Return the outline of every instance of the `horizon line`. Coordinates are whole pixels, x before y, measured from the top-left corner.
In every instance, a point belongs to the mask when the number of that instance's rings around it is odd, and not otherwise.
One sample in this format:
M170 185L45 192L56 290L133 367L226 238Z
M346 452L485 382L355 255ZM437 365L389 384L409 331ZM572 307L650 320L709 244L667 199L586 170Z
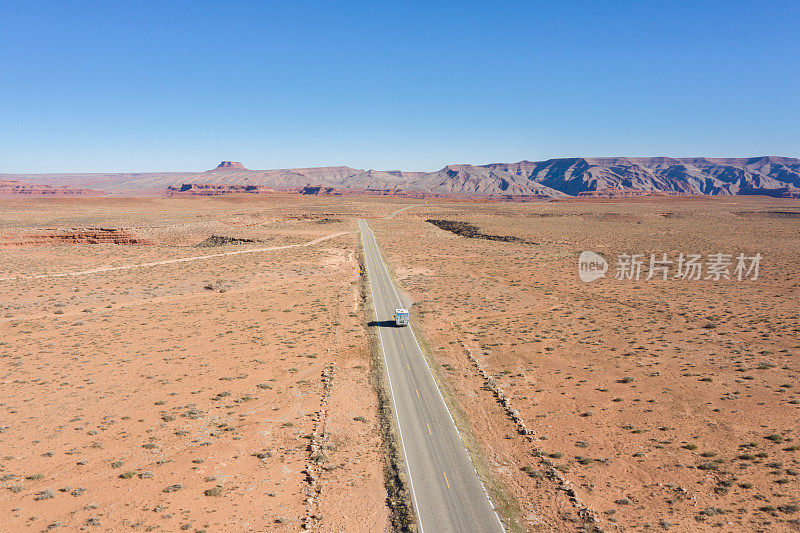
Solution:
M449 163L438 169L428 170L384 169L358 167L347 164L333 164L329 165L278 167L259 169L245 167L241 169L231 169L231 171L239 170L243 171L262 172L303 169L311 169L345 167L361 171L429 173L437 172L451 166L464 165L479 167L498 164L513 164L525 162L537 163L551 161L577 159L595 160L604 159L664 159L687 160L695 159L718 160L742 160L772 158L800 160L800 157L769 154L769 155L737 156L669 156L665 155L651 156L580 156L552 157L544 159L522 159L515 161L494 161L486 163ZM0 170L0 176L27 175L44 176L97 175L120 174L146 174L163 173L186 174L198 174L212 171L218 169L218 167L202 170L117 170L95 171L36 171L8 172ZM243 163L239 161L229 160L221 160L220 164L224 162L232 162Z

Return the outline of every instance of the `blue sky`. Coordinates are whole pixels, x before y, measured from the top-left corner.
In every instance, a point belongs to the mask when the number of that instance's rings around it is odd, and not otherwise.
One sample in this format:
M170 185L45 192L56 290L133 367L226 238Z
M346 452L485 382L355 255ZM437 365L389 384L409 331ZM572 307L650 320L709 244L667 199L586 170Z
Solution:
M434 170L455 162L481 163L574 156L628 155L711 156L800 155L800 2L317 2L32 2L2 2L0 22L0 172L64 172L204 170L224 160L239 160L256 169L343 164L361 168Z

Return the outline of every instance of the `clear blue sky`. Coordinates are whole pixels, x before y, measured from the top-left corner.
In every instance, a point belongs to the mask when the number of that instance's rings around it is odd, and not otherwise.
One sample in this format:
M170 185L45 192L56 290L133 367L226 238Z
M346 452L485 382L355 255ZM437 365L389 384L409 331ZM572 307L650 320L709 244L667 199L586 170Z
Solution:
M800 155L800 2L408 2L160 2L0 1L0 172L204 170L223 160L239 160L256 169L345 164L360 168L433 170L454 162L481 163L572 156L629 155L711 156Z

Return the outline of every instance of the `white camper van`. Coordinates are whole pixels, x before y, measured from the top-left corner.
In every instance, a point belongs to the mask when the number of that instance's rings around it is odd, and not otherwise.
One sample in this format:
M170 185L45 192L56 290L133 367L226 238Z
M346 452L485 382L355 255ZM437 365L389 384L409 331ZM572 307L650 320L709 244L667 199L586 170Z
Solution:
M395 314L395 323L397 327L407 326L409 322L409 315L408 310L404 309L396 309Z

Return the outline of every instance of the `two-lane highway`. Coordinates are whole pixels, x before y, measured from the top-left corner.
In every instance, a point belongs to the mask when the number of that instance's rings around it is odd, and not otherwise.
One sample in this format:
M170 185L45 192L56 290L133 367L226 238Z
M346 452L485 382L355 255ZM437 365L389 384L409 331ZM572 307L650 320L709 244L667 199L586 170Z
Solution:
M403 306L383 262L374 236L364 220L359 220L359 224L382 350L389 381L394 409L397 419L408 476L421 531L430 533L442 531L465 532L498 532L504 529L479 479L411 328L407 327L394 327L394 310Z

